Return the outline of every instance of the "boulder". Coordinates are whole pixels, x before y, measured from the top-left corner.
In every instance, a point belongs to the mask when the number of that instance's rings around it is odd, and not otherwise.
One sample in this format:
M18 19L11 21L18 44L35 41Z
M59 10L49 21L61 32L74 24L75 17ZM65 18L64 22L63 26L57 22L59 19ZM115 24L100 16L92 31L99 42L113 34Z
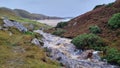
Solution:
M5 19L3 20L4 24L3 26L6 27L16 27L19 31L23 32L27 32L28 31L26 27L25 27L20 23L13 20Z

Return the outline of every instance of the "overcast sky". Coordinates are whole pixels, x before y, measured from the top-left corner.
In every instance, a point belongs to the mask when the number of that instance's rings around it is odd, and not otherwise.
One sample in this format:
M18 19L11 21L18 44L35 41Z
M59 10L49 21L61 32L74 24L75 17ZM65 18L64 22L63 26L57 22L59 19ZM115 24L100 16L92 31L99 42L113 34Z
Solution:
M52 16L68 17L71 17L80 15L93 9L96 5L103 4L107 4L111 2L113 2L116 0L0 0L0 7L6 7L14 9L14 8L23 9L24 9L33 13L38 13L47 15Z

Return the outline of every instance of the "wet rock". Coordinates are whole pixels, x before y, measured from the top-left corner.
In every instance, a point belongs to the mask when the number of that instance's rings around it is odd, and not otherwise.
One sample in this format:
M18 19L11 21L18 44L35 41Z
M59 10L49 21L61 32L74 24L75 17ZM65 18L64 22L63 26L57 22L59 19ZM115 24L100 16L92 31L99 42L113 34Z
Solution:
M92 52L93 54L92 58L96 60L101 60L100 56L98 55L102 52L100 51L94 51Z
M35 38L30 42L36 45L41 46L39 40L36 38Z

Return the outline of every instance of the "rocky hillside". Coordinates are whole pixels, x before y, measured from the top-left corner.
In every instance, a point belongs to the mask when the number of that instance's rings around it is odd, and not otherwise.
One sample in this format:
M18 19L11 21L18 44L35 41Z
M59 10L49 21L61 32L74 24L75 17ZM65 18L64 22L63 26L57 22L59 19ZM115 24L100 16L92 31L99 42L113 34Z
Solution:
M25 10L19 9L11 9L3 7L0 7L0 16L9 16L9 17L13 16L25 18L36 20L47 19L62 19L59 17L52 17L41 14L31 13Z

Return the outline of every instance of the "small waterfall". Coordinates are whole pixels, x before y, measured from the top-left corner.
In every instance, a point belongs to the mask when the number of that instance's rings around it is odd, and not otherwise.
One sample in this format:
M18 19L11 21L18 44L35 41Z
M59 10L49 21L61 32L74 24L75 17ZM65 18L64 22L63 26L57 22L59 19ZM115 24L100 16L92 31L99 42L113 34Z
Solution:
M112 65L107 64L106 62L100 61L100 58L98 54L99 51L92 51L93 50L84 51L76 49L74 45L71 43L71 39L63 38L58 37L50 34L49 33L45 33L41 30L35 30L37 31L33 31L39 33L42 35L43 35L43 39L42 40L44 44L43 48L44 47L47 48L50 52L50 57L55 60L57 60L64 65L65 65L66 68L120 68ZM92 58L87 58L87 56L90 51L93 53Z

